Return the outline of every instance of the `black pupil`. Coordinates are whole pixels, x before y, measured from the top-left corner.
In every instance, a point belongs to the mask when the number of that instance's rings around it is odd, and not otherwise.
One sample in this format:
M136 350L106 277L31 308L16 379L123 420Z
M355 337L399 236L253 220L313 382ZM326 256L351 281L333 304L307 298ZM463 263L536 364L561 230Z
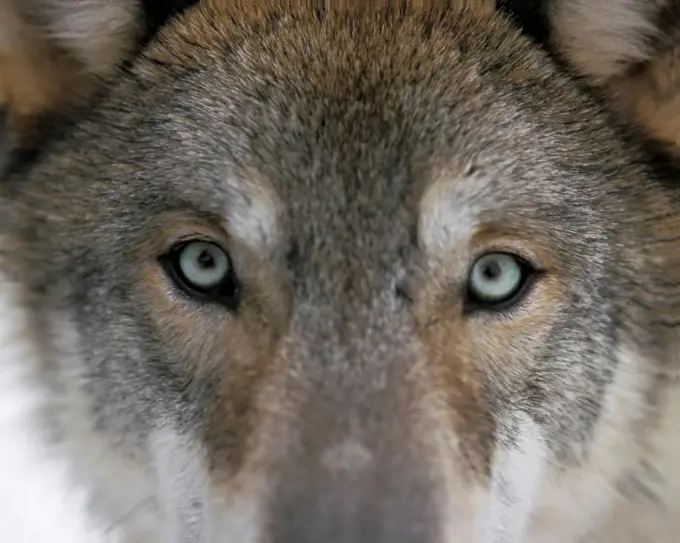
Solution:
M216 262L214 257L209 250L203 250L199 255L197 260L199 265L204 269L209 270L216 268Z
M491 260L485 264L482 273L487 280L494 281L498 279L502 272L500 264L495 260Z

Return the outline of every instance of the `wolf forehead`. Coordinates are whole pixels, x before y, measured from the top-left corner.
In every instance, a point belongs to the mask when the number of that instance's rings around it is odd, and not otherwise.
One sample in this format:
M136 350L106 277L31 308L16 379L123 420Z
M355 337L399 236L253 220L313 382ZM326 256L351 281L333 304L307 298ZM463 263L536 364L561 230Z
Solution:
M590 102L503 21L468 12L445 16L435 10L410 17L376 19L379 14L359 18L337 16L319 20L310 15L239 24L201 9L171 25L135 61L127 73L93 114L78 127L36 173L50 184L56 172L62 180L58 189L67 194L76 189L82 200L101 212L87 214L96 220L189 206L227 219L230 234L255 247L274 251L290 238L302 243L333 244L338 252L362 239L367 254L395 245L417 232L423 243L446 249L454 234L469 235L481 215L506 219L509 212L538 214L543 208L554 222L559 204L584 205L610 170L608 157L621 152L615 147L617 139L604 123L592 123L599 113ZM599 180L572 166L597 164ZM586 129L592 145L583 146L583 135ZM126 227L130 225L117 217L111 222Z

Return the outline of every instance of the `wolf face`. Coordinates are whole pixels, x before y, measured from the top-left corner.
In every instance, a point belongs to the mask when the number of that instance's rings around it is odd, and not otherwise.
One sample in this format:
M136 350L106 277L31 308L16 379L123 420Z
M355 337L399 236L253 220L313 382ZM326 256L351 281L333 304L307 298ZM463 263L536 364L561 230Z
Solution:
M493 6L480 2L397 6L354 3L319 6L268 1L255 4L206 0L171 19L147 42L131 29L119 43L120 59L75 62L86 83L76 102L68 91L27 111L21 93L8 94L7 172L0 190L0 228L3 272L28 318L27 336L38 354L27 363L52 403L41 418L56 447L73 462L73 477L93 492L92 513L121 529L125 541L194 542L479 542L490 543L667 541L679 524L672 508L680 507L680 438L669 425L680 412L677 388L680 289L680 191L670 182L671 169L647 153L640 132L622 121L615 100L611 110ZM50 114L65 111L72 120L28 162L15 160ZM10 88L24 76L7 69L12 55L0 57L0 80ZM144 28L138 6L119 4L135 23L125 29ZM24 62L22 73L40 74L35 63ZM147 510L141 519L126 514L142 504Z

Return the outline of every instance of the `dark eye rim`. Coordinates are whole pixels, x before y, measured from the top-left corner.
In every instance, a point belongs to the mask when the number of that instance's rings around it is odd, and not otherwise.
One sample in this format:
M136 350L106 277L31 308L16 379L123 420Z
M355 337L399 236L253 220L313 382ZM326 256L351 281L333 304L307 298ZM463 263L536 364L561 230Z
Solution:
M538 280L545 272L539 268L524 257L515 253L499 250L495 251L487 251L475 257L471 266L470 266L464 287L464 313L469 314L478 312L497 313L502 313L514 310L521 305L534 288ZM522 279L519 287L514 290L512 294L498 302L483 300L477 297L472 290L470 286L470 281L474 265L482 258L491 254L500 254L508 256L514 259L520 266Z
M232 311L237 309L240 299L242 288L234 272L231 256L227 250L219 244L209 240L201 239L189 239L177 243L159 257L159 263L166 274L173 284L183 295L188 296L191 300L206 303L216 303ZM227 276L216 285L207 289L200 289L187 280L179 264L179 257L182 251L191 243L205 243L215 246L226 254L230 267Z

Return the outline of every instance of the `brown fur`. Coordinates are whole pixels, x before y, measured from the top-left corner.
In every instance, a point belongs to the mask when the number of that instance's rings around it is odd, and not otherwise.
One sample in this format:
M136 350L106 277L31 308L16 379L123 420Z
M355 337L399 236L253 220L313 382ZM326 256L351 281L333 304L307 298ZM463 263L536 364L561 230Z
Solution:
M24 34L25 50L41 61L61 55L79 65L44 73L30 117L43 128L43 112L65 109L63 74L110 78L100 100L22 170L12 170L0 187L0 233L3 280L13 284L41 354L34 363L36 386L55 401L40 421L54 432L76 480L92 491L91 513L119 527L125 541L397 543L638 543L667 543L667 534L680 527L673 511L680 507L680 434L668 429L680 414L678 288L679 192L662 166L592 95L485 1L397 3L205 0L162 27L148 44L141 42L137 15L110 61L84 61L77 47L48 41L44 34ZM624 119L663 134L641 97L623 109L610 91L633 69L674 70L636 33L626 45L602 27L604 56L589 57L573 20L604 24L585 2L555 7L553 42ZM184 241L211 241L228 253L236 290L207 295L189 291L178 279L172 252ZM515 255L534 271L515 303L488 308L471 297L470 276L479 256L498 252ZM4 88L18 88L38 73L32 60L25 76L0 61ZM143 523L127 513L142 501L154 510ZM8 93L12 116L29 105L14 91ZM27 138L24 124L11 123L9 131ZM83 43L116 43L116 33Z
M615 79L610 86L624 113L646 128L653 137L670 145L671 150L680 149L680 100L678 90L680 83L680 47L676 47L664 53L659 57L637 68L632 73Z

